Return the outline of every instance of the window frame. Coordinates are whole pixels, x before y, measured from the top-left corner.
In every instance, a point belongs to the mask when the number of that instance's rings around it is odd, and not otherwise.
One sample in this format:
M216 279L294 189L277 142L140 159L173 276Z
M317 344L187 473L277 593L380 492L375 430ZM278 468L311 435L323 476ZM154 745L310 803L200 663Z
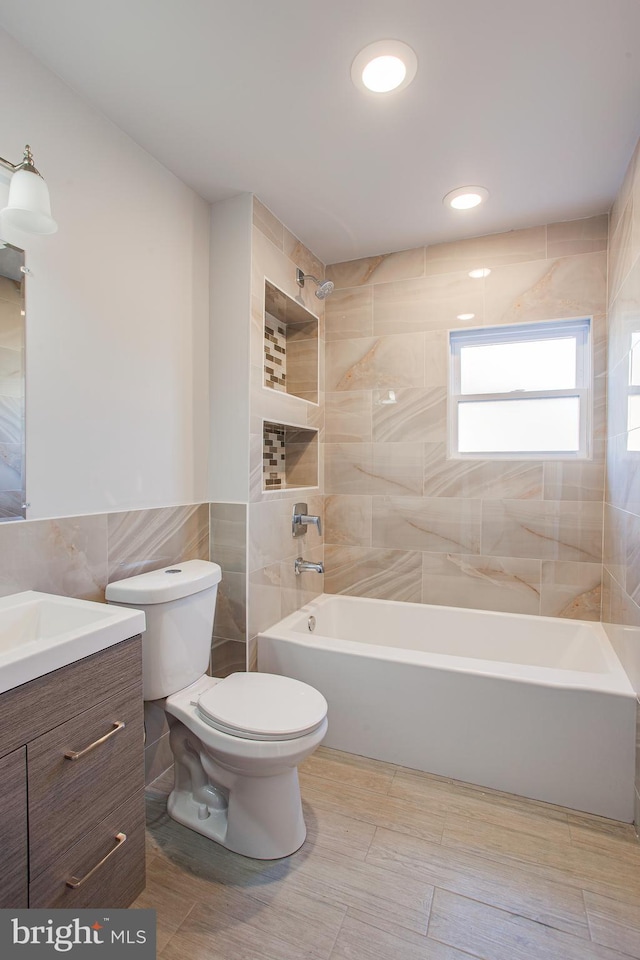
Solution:
M627 452L636 453L640 452L640 450L631 446L629 442L632 435L639 432L637 427L630 427L631 417L630 403L631 397L640 395L640 383L633 383L633 369L634 353L637 349L640 357L640 337L634 342L633 337L639 333L636 330L631 336L628 360L628 379L626 405L626 446Z
M448 334L449 364L447 402L447 459L474 460L560 460L581 461L593 459L592 425L593 419L593 316L579 317L486 327L450 329ZM501 451L461 452L458 448L458 407L465 402L501 401L506 402L516 400L562 398L576 396L579 400L579 449L575 451ZM568 335L576 337L576 388L538 391L519 390L507 392L472 394L461 394L461 369L460 352L462 347L522 342L544 339L566 339Z

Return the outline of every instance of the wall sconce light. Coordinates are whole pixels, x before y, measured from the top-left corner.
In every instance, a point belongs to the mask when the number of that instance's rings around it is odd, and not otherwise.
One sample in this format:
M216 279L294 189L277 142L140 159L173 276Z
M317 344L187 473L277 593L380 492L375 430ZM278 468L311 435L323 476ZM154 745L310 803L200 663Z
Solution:
M49 192L46 183L34 165L30 147L26 144L22 161L16 165L0 157L0 165L13 173L9 189L8 205L0 213L3 222L26 233L38 235L54 234L58 228L57 223L51 216Z

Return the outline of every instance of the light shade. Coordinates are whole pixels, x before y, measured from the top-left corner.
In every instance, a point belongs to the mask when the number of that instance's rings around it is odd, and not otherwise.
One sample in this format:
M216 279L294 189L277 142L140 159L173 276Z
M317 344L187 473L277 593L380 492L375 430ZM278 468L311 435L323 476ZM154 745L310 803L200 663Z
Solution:
M417 69L417 58L415 52L404 42L396 40L381 40L370 44L358 53L351 66L351 76L356 87L367 92L382 94L403 89L414 79Z
M49 193L46 183L39 174L25 169L19 169L12 176L9 190L8 205L0 213L3 223L27 233L39 235L46 235L55 233L58 228L56 221L52 218Z

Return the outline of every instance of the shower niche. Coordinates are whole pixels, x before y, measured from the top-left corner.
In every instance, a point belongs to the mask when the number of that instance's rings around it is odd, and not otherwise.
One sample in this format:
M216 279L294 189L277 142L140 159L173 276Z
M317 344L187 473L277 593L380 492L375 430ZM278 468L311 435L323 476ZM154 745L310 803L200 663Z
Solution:
M263 423L263 492L314 487L318 487L318 430L266 420Z
M269 281L265 279L264 346L264 387L296 397L308 402L318 404L318 319L299 303L287 295Z

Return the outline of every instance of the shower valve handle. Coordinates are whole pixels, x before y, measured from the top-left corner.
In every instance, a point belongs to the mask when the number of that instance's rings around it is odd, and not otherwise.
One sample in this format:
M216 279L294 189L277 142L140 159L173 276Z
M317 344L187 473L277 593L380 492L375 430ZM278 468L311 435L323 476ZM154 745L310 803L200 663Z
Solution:
M306 503L297 503L294 507L292 519L292 537L297 538L305 535L307 531L307 524L315 525L320 536L322 534L321 517L307 514L308 507Z
M298 517L298 522L304 525L310 524L316 526L319 535L321 535L321 520L320 516L308 515L302 515Z

